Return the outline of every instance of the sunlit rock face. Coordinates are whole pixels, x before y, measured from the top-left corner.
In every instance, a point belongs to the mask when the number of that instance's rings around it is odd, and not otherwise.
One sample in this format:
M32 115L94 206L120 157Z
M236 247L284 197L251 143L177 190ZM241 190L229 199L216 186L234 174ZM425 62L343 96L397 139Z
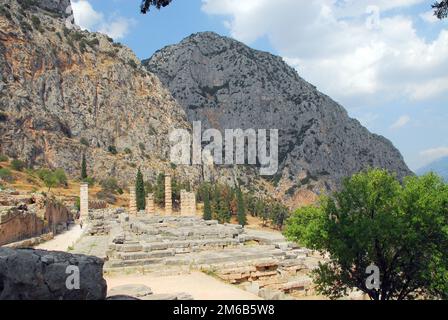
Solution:
M371 133L356 120L350 118L344 108L301 78L296 71L285 63L281 58L265 52L254 50L239 42L210 32L193 34L178 44L163 48L143 63L149 71L157 75L184 109L190 121L202 121L204 128L215 128L220 130L237 128L272 129L280 129L279 157L280 169L277 176L272 179L279 193L287 193L294 198L299 194L303 198L307 197L307 189L317 193L323 189L333 189L339 185L342 178L369 167L387 168L401 177L411 173L398 150L385 138Z
M142 169L147 180L155 178L158 173L171 169L169 157L170 146L168 136L172 128L190 128L184 112L168 91L161 84L158 78L145 70L133 52L104 35L67 27L67 8L70 4L69 0L55 1L33 1L0 0L0 153L26 161L30 166L39 167L62 168L73 177L79 177L82 153L86 154L89 174L99 181L112 176L123 182L132 184L138 167ZM177 168L179 177L195 181L200 176L195 168Z

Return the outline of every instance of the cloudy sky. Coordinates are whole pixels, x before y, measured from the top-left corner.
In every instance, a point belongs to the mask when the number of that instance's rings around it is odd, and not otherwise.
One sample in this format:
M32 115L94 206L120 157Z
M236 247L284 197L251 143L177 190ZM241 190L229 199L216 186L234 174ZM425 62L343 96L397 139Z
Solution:
M383 135L392 141L403 154L408 165L414 170L434 160L448 155L448 43L448 19L440 21L434 18L430 9L433 0L243 0L173 0L172 5L160 11L154 11L147 15L140 15L138 9L140 0L72 0L76 23L86 29L102 32L131 47L141 59L147 58L163 46L175 43L194 32L211 31L237 39L254 48L282 56L287 63L296 68L300 75L347 108L350 114L373 132Z

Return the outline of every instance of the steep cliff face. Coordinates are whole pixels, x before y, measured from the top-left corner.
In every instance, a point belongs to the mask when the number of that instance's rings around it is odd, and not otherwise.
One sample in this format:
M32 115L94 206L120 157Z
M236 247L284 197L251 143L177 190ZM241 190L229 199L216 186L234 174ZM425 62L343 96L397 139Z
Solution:
M73 176L79 175L82 154L86 153L90 173L99 179L114 176L126 182L134 178L137 167L141 165L147 176L153 176L158 172L169 169L169 145L167 136L172 128L189 128L184 111L161 84L157 77L146 71L131 50L114 42L105 35L83 31L67 24L69 0L30 1L0 0L0 152L27 161L30 166L62 167ZM195 168L181 168L183 174L193 179L199 177Z
M156 53L149 59L143 62L149 71L155 73L168 88L187 113L190 121L202 121L204 128L227 129L279 129L280 137L279 160L281 167L278 175L273 179L279 193L286 193L293 198L307 197L307 190L317 191L336 187L343 177L350 175L367 167L382 167L397 173L401 177L411 174L398 150L385 138L372 134L357 121L348 117L344 108L325 95L317 91L315 87L305 81L279 57L267 53L254 50L235 40L207 32L192 35L178 44L164 48Z

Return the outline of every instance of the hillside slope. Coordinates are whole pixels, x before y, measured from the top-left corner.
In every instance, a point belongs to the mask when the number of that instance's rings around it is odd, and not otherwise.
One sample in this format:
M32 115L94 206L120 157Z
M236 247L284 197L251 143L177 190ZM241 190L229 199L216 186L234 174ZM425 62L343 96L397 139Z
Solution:
M434 172L442 177L447 181L448 181L448 157L444 157L431 163L428 165L420 169L415 172L419 175L423 175L426 174L430 172Z
M65 8L70 4L69 0L26 1L0 0L0 153L26 161L31 166L63 167L72 177L80 174L81 154L86 153L90 174L99 179L112 176L129 183L135 176L136 167L141 166L147 178L154 178L159 171L170 170L168 135L172 127L189 128L190 126L182 109L154 75L146 71L131 50L121 45L104 35L80 30L74 25L67 25ZM179 168L179 174L194 180L200 176L195 168Z

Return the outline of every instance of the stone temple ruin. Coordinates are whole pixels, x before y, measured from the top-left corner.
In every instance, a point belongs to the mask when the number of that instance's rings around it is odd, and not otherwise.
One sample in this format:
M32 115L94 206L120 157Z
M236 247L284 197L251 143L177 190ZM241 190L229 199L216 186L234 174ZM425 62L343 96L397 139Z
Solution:
M181 215L174 215L172 210L170 180L169 175L166 180L166 208L160 210L155 207L153 194L148 194L146 211L136 212L135 194L131 188L129 211L113 208L89 211L89 227L88 236L83 237L74 249L75 253L95 255L105 259L104 271L108 273L151 273L163 275L175 274L197 270L212 274L227 282L237 285L265 299L285 299L313 295L311 280L307 275L309 271L317 266L320 257L315 256L308 250L286 241L279 233L245 229L240 225L220 224L216 221L205 221L196 215L196 204L194 194L182 190L181 197Z

